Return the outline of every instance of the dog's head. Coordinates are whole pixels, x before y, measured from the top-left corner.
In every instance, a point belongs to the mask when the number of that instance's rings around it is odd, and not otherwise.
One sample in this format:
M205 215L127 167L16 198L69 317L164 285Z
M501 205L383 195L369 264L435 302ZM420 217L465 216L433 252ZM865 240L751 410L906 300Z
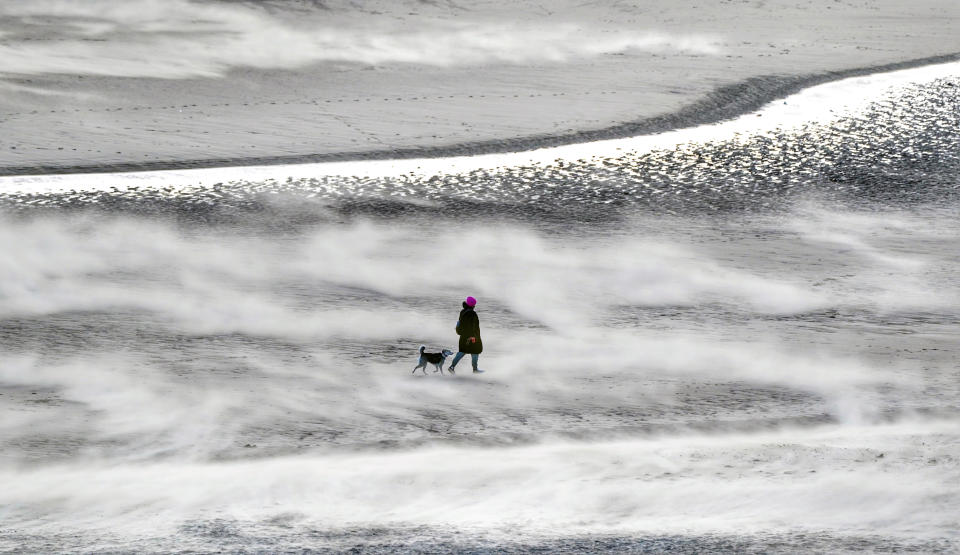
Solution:
M445 358L453 354L454 353L450 350L448 349L444 349L441 351L441 355L444 359Z

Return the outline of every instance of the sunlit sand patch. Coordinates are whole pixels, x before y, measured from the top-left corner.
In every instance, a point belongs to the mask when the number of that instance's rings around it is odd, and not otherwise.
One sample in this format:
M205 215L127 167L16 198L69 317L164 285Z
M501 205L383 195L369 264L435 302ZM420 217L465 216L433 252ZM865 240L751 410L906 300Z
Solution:
M185 197L279 190L302 191L324 198L352 197L439 198L455 196L480 201L544 202L546 198L600 204L676 195L721 203L740 194L762 196L804 183L830 181L852 169L844 166L848 159L863 160L863 151L883 146L872 173L905 159L914 165L956 138L956 111L943 108L955 102L960 62L842 80L814 87L731 121L654 135L565 146L524 152L435 159L356 162L102 174L0 177L0 193L3 197L59 195L79 197L96 193L131 196ZM918 138L914 129L925 130Z

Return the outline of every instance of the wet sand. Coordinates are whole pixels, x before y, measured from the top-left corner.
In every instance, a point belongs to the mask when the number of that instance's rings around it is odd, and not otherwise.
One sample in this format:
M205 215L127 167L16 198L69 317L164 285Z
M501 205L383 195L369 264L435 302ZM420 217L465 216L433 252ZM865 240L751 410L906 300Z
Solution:
M960 69L948 63L907 72L924 80L883 75L810 89L724 125L622 141L636 148L580 143L567 158L519 152L520 162L466 167L454 159L348 164L341 167L442 165L434 173L333 171L337 165L0 178L0 454L0 552L581 552L958 552L960 503L960 372L955 339L960 331ZM265 80L270 64L292 64L285 51L258 62L258 48L228 50L260 70L229 71L203 29L236 30L249 46L283 28L270 19L243 20L248 9L278 10L278 18L329 16L345 29L367 17L330 0L313 4L206 2L174 22L184 28L150 34L159 16L108 3L43 3L66 11L107 6L96 18L9 20L0 1L0 63L11 64L10 43L32 57L33 78L63 62L49 52L86 45L74 62L91 94L82 102L126 101L85 113L73 129L25 119L16 140L42 133L127 133L114 162L93 159L72 169L104 169L136 147L170 167L188 164L172 126L208 146L199 153L250 164L230 151L232 137L249 136L273 148L261 160L278 160L281 135L319 146L330 133L304 115L324 79L298 66L285 70L316 89ZM706 35L657 13L673 47L634 50L549 61L534 57L557 36L532 36L531 59L507 56L497 45L476 45L489 57L469 64L376 63L367 71L339 60L325 90L331 94L426 75L412 108L364 112L365 100L328 103L338 122L402 134L393 148L447 148L420 142L414 132L456 107L504 149L562 112L521 108L567 105L569 119L609 110L608 134L625 120L667 127L734 112L814 75L931 54L900 49L887 60L812 54L784 75L775 58L727 77L712 53L685 51L679 34ZM411 374L421 343L432 350L455 345L453 322L464 294L478 297L485 344L481 374ZM676 107L621 103L621 95L655 99L655 90L630 89L651 73L621 71L643 53L710 96L660 90ZM592 38L608 40L596 30L628 25L620 9L558 3ZM150 78L111 40L126 41L110 17L152 37ZM928 40L952 20L944 16L908 37L904 21L860 19L855 34L897 29L896 41ZM433 21L461 20L498 5L480 1L465 8L450 2L423 5ZM365 9L404 28L420 2L371 3ZM469 108L475 90L499 90L496 101L520 114L512 120ZM778 5L741 4L716 28L750 30L750 10L781 15ZM550 70L555 80L527 81L531 99L490 78L498 71L541 78ZM66 77L25 84L62 103ZM167 107L149 129L134 126L150 98ZM223 116L241 97L260 101L248 119ZM393 46L336 54L364 58L398 56ZM129 3L166 16L184 1ZM421 95L430 87L451 91L435 111ZM697 63L714 72L713 83L681 70ZM576 137L561 129L538 135L540 142ZM449 40L438 56L464 55ZM510 17L535 19L534 3ZM47 41L24 40L46 24ZM796 18L773 32L804 28ZM553 90L582 91L576 101ZM170 54L193 47L189 60ZM597 82L615 84L599 96Z
M588 41L609 32L661 33L669 37L706 37L716 49L640 48L553 60L483 60L459 64L326 61L285 69L234 67L208 77L170 78L51 74L3 73L0 79L0 175L200 167L505 151L656 131L726 118L813 83L861 72L954 59L960 50L960 5L946 0L856 3L819 0L800 4L792 2L721 3L706 8L694 2L649 2L643 6L578 6L572 2L551 3L549 11L536 2L426 5L403 3L370 7L364 13L337 3L325 10L295 3L276 8L275 17L345 27L358 26L375 11L401 30L415 29L426 21L433 25L507 21L522 28L576 25L570 40Z

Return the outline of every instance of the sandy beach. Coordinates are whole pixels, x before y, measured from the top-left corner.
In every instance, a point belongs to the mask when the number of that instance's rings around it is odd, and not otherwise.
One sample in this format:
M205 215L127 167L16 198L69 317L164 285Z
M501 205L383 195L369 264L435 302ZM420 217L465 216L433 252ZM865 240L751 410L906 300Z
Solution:
M798 2L378 1L0 0L0 495L0 553L739 553L960 552L960 99L956 1Z
M960 6L949 0L855 2L820 0L805 2L703 2L583 3L566 0L551 3L490 1L469 3L367 2L361 10L348 2L205 3L199 16L181 16L176 3L118 8L98 2L65 10L58 2L0 6L0 175L204 167L497 152L660 131L728 118L811 84L853 74L952 60L960 50Z

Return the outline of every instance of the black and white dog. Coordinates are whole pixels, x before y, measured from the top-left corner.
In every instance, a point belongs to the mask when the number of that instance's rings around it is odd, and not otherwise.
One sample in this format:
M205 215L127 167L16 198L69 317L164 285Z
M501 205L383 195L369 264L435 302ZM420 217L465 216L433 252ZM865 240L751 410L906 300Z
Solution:
M419 358L417 366L414 367L413 372L414 374L417 369L422 369L424 374L426 374L425 368L428 363L432 364L436 367L435 374L438 370L443 375L443 367L446 358L453 354L453 352L447 349L443 349L440 353L426 353L424 344L419 347Z

